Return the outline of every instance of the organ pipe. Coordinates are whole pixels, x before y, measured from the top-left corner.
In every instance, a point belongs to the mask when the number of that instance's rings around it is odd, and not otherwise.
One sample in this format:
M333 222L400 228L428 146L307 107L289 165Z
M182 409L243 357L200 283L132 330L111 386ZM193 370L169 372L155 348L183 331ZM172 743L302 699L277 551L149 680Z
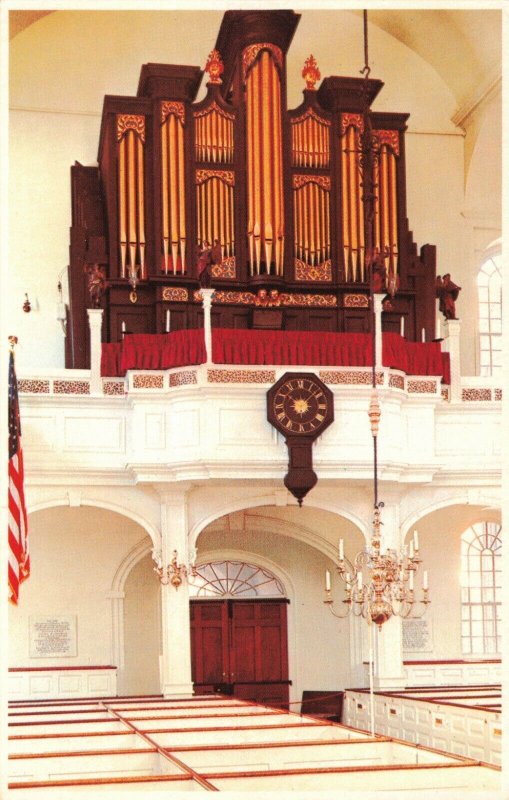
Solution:
M128 267L140 268L141 278L146 278L145 257L145 248L144 163L145 119L142 115L122 114L116 117L117 158L118 168L117 180L118 202L118 229L120 260L120 277L127 277Z
M125 279L126 273L127 228L127 208L126 185L126 141L123 137L119 143L119 167L118 178L119 220L120 242L121 264L121 277Z
M294 187L293 199L294 209L294 256L306 266L312 268L323 266L330 255L330 179L322 176L295 175L293 183Z
M308 111L305 115L291 121L292 128L291 132L292 160L293 165L299 167L324 168L328 167L330 158L329 145L329 134L330 122L316 115L315 111Z
M198 162L208 162L216 164L222 164L233 163L233 133L234 115L226 112L214 102L203 111L195 112L195 157Z
M234 254L234 237L233 226L234 204L234 179L233 172L212 170L198 170L196 174L196 195L198 243L201 248L206 242L213 246L217 241L220 245L223 258Z
M139 246L140 264L141 277L146 280L145 253L145 245L144 212L144 175L143 146L141 141L138 137L136 141L137 147L137 204L138 208L137 219L137 229Z
M251 274L260 274L264 263L264 273L283 274L284 230L281 101L280 77L271 53L265 49L261 49L259 56L252 65L246 77L247 169L248 185L247 189L248 211L248 237Z
M162 245L165 275L170 272L175 275L179 272L185 272L186 244L185 181L184 120L184 109L183 104L168 101L162 103L161 146L161 180L162 202Z

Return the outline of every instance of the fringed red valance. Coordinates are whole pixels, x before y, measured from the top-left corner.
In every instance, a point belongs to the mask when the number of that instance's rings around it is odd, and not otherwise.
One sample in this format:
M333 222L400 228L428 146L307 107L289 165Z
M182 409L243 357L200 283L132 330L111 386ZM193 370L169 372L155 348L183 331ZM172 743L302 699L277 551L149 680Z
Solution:
M286 331L215 328L212 332L212 361L217 364L256 365L344 366L355 367L372 366L372 342L370 334L356 333L333 333L313 331ZM161 370L204 363L206 355L203 329L190 329L164 334L130 334L125 336L122 343L102 344L101 373L103 377L122 377L127 370ZM395 333L384 333L382 340L382 366L400 370L410 375L442 375L442 383L450 383L449 353L442 353L439 342L417 343L408 341Z

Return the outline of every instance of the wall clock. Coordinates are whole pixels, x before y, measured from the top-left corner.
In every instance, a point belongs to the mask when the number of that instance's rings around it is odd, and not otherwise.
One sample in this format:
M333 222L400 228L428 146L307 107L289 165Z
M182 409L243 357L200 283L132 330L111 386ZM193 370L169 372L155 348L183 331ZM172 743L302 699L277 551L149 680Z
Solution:
M312 468L312 443L334 420L333 395L330 389L313 373L296 373L284 374L267 393L267 419L279 431L285 435L289 458L289 467L284 483L301 505L304 497L317 481L317 477Z

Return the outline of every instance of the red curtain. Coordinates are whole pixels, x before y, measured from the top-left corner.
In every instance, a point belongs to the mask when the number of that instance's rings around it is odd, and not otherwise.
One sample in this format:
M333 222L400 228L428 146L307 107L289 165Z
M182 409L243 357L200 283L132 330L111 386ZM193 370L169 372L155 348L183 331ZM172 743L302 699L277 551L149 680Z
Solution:
M119 377L125 374L121 368L122 342L117 343L102 343L101 360L101 377Z
M305 364L323 366L346 365L365 366L371 364L371 337L367 334L342 333L344 334L310 331L239 330L218 328L212 331L212 358L215 363L237 364L300 365Z
M408 341L396 333L384 333L382 339L382 358L383 366L400 370L410 375L442 375L444 370L440 342L428 342L424 343Z
M364 366L372 366L372 340L370 334L305 331L242 330L217 328L212 330L212 361L217 364L256 365ZM192 329L163 334L127 334L121 343L102 344L101 376L123 376L128 369L149 369L160 370L203 363L206 359L203 329ZM443 375L443 383L450 383L449 353L442 353L438 342L419 343L409 342L396 333L384 333L382 341L382 361L384 366L402 371L411 375Z

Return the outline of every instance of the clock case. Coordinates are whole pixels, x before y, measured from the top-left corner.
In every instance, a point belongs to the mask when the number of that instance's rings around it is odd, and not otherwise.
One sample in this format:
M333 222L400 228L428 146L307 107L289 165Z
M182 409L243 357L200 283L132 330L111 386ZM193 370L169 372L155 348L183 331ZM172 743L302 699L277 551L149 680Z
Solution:
M334 412L333 393L314 373L304 372L287 372L267 391L267 418L271 425L284 435L288 451L288 471L284 479L284 484L301 506L304 497L317 484L317 476L313 469L312 456L312 447L314 440L324 432L334 420ZM275 401L281 387L290 381L301 381L299 380L312 381L322 391L326 402L324 418L315 430L308 432L290 432L278 419L275 407Z

